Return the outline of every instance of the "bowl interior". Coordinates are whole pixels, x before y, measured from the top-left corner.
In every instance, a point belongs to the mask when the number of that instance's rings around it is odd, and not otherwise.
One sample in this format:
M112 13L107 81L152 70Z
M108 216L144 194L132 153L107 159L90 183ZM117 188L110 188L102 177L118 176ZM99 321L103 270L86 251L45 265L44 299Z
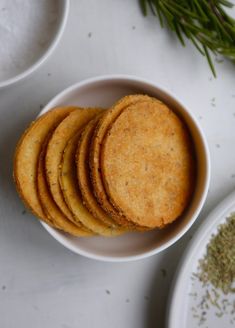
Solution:
M56 106L71 105L77 105L87 107L108 107L125 95L139 93L151 95L163 101L180 116L181 116L188 126L195 144L198 171L195 191L191 202L183 216L164 229L141 233L131 233L121 236L113 238L96 237L88 238L76 238L60 232L50 227L43 223L46 229L60 242L65 246L74 251L85 256L98 259L117 261L122 261L141 258L157 253L174 243L178 239L186 232L195 220L204 202L207 193L209 178L209 166L207 149L203 137L197 124L193 118L179 102L164 91L149 83L142 81L129 78L108 78L104 79L99 79L76 85L66 90L53 99L43 110L42 113Z

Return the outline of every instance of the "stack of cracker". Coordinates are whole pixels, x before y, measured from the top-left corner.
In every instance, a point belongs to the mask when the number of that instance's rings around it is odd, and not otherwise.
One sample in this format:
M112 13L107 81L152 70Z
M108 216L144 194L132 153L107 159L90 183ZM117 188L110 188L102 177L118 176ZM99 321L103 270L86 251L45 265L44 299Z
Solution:
M52 226L73 235L83 237L96 235L109 236L116 236L126 232L135 231L144 231L157 228L162 228L179 218L188 206L194 189L194 180L196 169L193 145L190 134L185 124L175 113L159 100L145 95L131 95L123 98L113 105L110 109L92 108L65 107L53 109L41 116L29 126L21 138L16 149L14 165L14 176L17 189L26 206L40 219Z

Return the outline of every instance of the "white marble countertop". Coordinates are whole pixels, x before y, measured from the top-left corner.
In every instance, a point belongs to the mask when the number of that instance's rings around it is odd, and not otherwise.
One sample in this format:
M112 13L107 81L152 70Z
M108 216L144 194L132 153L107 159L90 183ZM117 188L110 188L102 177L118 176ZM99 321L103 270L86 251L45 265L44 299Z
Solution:
M60 44L47 62L32 76L19 84L0 90L0 293L0 328L22 327L47 328L55 327L66 328L84 327L120 328L163 328L168 292L179 259L195 229L215 205L235 188L235 66L227 61L216 65L218 78L214 80L205 60L189 45L184 50L173 37L160 27L154 17L144 18L139 9L137 0L128 1L124 0L72 0L68 24ZM194 226L179 242L162 253L147 259L131 263L115 264L93 261L71 253L53 239L33 216L27 212L16 194L12 179L12 159L16 141L29 122L38 114L41 105L45 104L62 89L76 82L92 76L115 73L135 75L149 79L175 93L192 111L200 121L207 137L211 154L212 170L211 186L207 201L201 214Z

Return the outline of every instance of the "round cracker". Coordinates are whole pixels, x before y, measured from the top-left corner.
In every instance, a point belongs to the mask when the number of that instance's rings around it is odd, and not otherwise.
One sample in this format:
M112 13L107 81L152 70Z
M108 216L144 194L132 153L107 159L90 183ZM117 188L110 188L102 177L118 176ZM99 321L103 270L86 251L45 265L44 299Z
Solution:
M75 156L79 138L80 138L81 132L79 132L73 136L67 144L63 154L63 159L61 164L60 179L61 186L65 200L69 208L74 215L74 217L86 227L92 231L100 235L107 236L113 236L119 233L113 228L106 225L102 222L93 217L84 205L82 199L77 180L76 173L76 169Z
M16 148L14 160L14 167L13 174L17 190L25 205L38 217L50 225L51 223L46 216L43 210L38 196L37 187L37 165L42 145L48 134L67 116L77 108L75 107L63 107L53 109L41 116L29 126L20 139Z
M99 203L104 210L119 224L123 226L134 228L135 224L131 222L126 218L118 212L108 199L103 183L100 168L100 156L102 145L103 140L109 128L115 120L120 114L124 109L135 103L138 103L142 101L151 101L151 97L144 95L130 95L124 97L112 106L110 110L105 113L99 121L95 130L92 140L90 148L90 154L89 163L90 167L91 179L95 195Z
M60 167L62 159L63 153L67 143L71 137L97 114L99 113L101 109L83 109L79 108L62 121L55 130L48 144L46 154L45 160L46 174L49 187L54 200L60 209L65 215L67 218L77 225L82 225L74 217L67 205L64 199L62 191L59 183Z
M122 228L114 221L110 217L100 206L97 201L92 191L92 186L90 181L89 166L88 162L89 158L89 148L91 139L95 128L98 121L99 117L97 117L87 124L83 131L79 141L76 154L77 166L77 176L80 189L81 195L86 207L91 213L92 217L96 218L96 222L102 222L102 230L104 225L106 234L119 234L125 231L127 229Z
M61 211L56 204L49 190L46 179L45 167L44 163L47 144L48 144L49 138L45 142L39 157L38 165L37 180L38 192L41 204L43 209L47 216L53 223L55 227L73 235L76 236L82 237L94 235L95 234L82 227L77 227L74 223L67 219L65 215Z
M157 100L149 102L143 102L130 106L122 111L110 128L103 141L101 153L101 172L106 191L115 207L130 220L135 223L152 228L162 227L178 218L188 205L194 186L194 164L195 160L191 137L185 124L178 116L165 105Z

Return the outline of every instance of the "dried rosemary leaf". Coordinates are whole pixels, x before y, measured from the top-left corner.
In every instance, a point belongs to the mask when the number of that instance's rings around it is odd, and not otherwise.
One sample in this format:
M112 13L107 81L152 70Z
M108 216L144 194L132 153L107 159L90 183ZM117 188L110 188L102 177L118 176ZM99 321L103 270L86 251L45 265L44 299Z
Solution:
M230 218L227 218L226 223L219 226L217 234L212 236L211 240L207 246L207 251L205 257L200 261L199 266L199 279L205 283L210 282L214 287L222 290L226 294L230 292L235 292L233 284L235 280L235 214L231 214Z

